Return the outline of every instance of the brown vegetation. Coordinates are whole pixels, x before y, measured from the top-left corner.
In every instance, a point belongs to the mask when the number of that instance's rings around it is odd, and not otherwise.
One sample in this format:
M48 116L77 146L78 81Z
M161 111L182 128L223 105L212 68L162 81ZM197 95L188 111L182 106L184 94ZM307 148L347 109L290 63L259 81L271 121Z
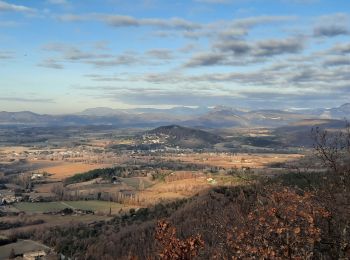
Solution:
M192 236L186 239L182 240L176 237L176 228L166 221L160 220L157 224L156 232L155 237L160 244L161 250L159 254L159 258L163 260L173 260L192 259L197 256L200 248L204 247L204 242L200 235Z

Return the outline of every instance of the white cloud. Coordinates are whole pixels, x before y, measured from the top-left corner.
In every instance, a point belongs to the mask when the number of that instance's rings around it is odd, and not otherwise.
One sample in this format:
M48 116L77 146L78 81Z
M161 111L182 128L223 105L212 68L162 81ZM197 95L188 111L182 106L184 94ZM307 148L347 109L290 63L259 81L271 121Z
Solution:
M69 3L65 0L47 0L48 3L58 5L65 5Z
M10 11L11 12L23 12L28 13L35 12L35 9L20 5L11 4L4 1L0 1L0 12Z

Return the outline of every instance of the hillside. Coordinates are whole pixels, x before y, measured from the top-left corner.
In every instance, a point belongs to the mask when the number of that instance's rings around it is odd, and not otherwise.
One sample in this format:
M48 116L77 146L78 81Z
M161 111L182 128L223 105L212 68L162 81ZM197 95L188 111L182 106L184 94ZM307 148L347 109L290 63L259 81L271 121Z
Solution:
M219 128L230 127L269 127L273 128L283 126L306 119L341 119L348 118L350 113L350 104L345 104L335 108L326 109L324 108L289 111L281 110L243 110L235 108L223 106L218 106L210 108L204 107L193 108L183 107L177 107L169 109L144 108L126 109L114 109L106 107L90 108L76 114L60 115L56 115L38 114L26 111L20 112L0 112L0 125L48 126L75 126L98 125L109 125L121 127L156 127L169 124L179 124L191 127Z
M285 247L289 246L290 259L307 259L306 255L311 255L318 259L337 259L343 254L342 249L337 246L341 240L340 233L341 229L336 223L345 223L348 216L342 209L341 200L331 201L318 200L303 191L308 191L308 186L304 187L298 178L290 174L278 179L283 183L284 187L273 182L234 187L216 187L188 199L179 200L174 202L158 204L150 208L141 208L137 210L130 210L129 214L118 216L107 222L100 222L89 225L78 225L47 229L42 232L36 232L31 235L55 248L61 253L83 259L152 259L166 248L171 248L176 245L156 238L159 233L168 229L157 230L157 221L161 220L165 223L174 227L168 235L164 234L164 240L174 236L182 241L199 236L203 243L198 248L198 258L159 258L163 259L212 259L214 255L218 259L258 259L264 254L269 254L264 259L285 259ZM330 181L320 181L310 180L314 181L309 185L317 185L318 191L322 192ZM329 207L334 215L336 221L328 221L328 212L324 207ZM337 194L349 198L349 192L336 189ZM324 175L318 174L319 179L323 180ZM331 181L335 181L333 175L329 175ZM290 187L300 187L298 191ZM328 243L330 238L335 243ZM257 249L252 251L252 247Z
M286 111L280 110L257 110L255 111L251 111L247 113L246 113L245 117L250 123L250 125L258 126L273 127L277 127L289 124L290 123L309 118L313 117L307 113L303 113L303 114L295 112Z
M275 135L278 136L282 143L288 144L294 146L301 146L312 147L313 141L312 137L311 130L316 127L323 129L333 130L338 129L342 129L346 127L346 123L344 120L324 119L305 119L282 127L276 128L274 132Z
M227 127L245 127L249 126L250 122L244 117L244 112L239 111L231 108L225 107L219 106L221 107L216 107L207 113L200 116L187 121L183 124L191 126L208 127L216 128Z
M157 137L161 140L163 140L165 145L174 146L178 146L182 148L198 148L211 146L222 141L224 139L219 136L202 130L175 125L170 125L166 126L162 126L152 130L146 132L146 135L151 136Z

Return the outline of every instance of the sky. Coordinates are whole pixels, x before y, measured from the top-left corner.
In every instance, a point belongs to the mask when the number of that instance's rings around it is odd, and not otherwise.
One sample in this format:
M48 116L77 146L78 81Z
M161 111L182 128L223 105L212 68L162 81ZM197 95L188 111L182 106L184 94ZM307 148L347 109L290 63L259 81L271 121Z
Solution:
M327 107L335 107L350 101L350 0L344 0L128 0L0 0L0 111L20 111L27 110L39 113L58 114L74 113L93 107L127 108L144 107L167 108L178 106L204 106L208 107L220 105L248 109L293 109Z

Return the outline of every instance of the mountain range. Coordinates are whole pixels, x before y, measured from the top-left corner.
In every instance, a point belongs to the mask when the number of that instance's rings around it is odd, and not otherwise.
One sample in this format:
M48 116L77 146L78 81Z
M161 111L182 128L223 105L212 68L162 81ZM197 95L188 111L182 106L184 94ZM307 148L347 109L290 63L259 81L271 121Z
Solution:
M339 119L350 118L350 102L335 108L304 109L300 110L252 110L250 111L223 106L219 106L211 108L203 107L194 108L188 107L178 107L167 109L146 108L124 109L114 109L106 107L90 108L79 113L66 115L57 115L37 114L29 111L15 112L0 112L0 125L49 126L74 126L97 125L109 125L119 127L156 127L164 125L179 124L186 126L192 126L208 128L229 127L279 127L307 119Z

